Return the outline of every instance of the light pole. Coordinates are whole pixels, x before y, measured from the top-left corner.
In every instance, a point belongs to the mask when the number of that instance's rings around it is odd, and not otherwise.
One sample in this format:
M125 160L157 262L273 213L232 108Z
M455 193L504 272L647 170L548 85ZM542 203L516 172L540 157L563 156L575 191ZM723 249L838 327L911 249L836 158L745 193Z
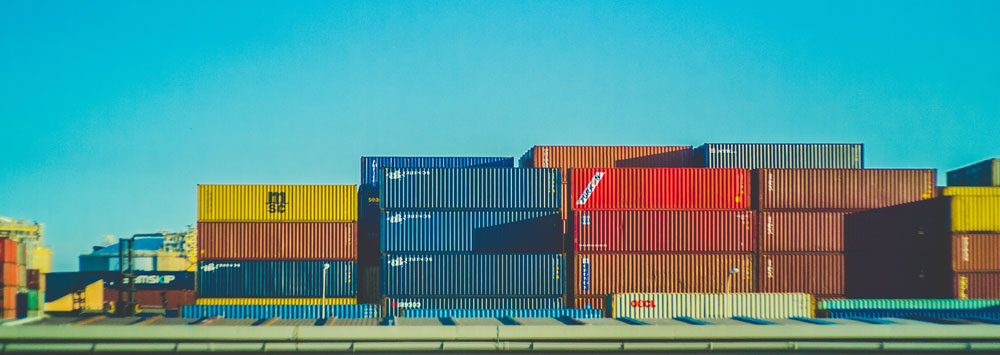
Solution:
M725 303L724 308L724 315L726 318L730 318L732 313L731 310L731 301L732 295L730 294L731 288L731 284L733 277L739 273L739 268L734 267L729 270L729 272L726 277L725 294L723 295Z
M325 294L327 277L326 276L327 271L330 267L330 263L325 263L322 270L321 305L321 314L323 319L327 318L326 317L326 299Z

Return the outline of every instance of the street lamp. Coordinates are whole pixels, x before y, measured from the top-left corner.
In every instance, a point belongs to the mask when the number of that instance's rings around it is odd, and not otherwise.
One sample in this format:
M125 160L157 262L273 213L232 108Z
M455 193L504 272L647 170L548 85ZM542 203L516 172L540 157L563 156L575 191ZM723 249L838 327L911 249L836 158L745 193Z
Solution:
M327 278L326 275L327 271L330 267L330 263L325 263L322 270L321 303L321 314L323 319L326 319L326 296L325 298L326 290L326 282Z
M727 318L731 317L731 301L732 295L730 294L732 278L740 272L739 268L734 267L729 270L729 272L726 277L725 294L723 295L725 303L724 310L724 314Z

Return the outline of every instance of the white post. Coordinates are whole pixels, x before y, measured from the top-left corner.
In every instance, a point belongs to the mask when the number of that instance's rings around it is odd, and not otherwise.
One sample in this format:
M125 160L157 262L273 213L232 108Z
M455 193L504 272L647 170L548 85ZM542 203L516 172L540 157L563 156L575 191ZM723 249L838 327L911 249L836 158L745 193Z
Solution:
M729 270L729 273L726 278L725 293L723 296L724 298L724 317L728 318L732 317L731 302L732 295L730 293L731 289L731 285L733 277L739 273L739 269L734 267Z
M330 267L330 264L326 263L323 266L322 274L321 301L321 314L323 319L327 318L326 317L326 299L325 295L326 283L326 275L327 271Z

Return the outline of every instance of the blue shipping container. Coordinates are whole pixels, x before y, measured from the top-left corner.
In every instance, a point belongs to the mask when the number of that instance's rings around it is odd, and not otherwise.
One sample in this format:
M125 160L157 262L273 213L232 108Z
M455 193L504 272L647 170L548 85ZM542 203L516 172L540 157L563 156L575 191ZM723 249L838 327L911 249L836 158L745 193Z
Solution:
M321 297L324 264L331 265L326 274L326 297L355 297L357 293L356 282L356 263L351 261L212 261L199 263L197 279L197 297L274 297L278 298L291 297Z
M495 168L487 169L469 168L467 169L383 169L383 178L380 189L380 208L384 210L539 210L552 211L559 210L561 206L561 177L558 169L540 168L527 169L511 168Z
M828 311L826 318L895 318L922 317L943 319L954 318L987 318L1000 320L1000 309L995 308L975 309L869 309L847 310L832 310Z
M323 315L322 306L318 305L190 305L182 307L181 318L194 318L213 317L262 319L275 317L283 319L320 319ZM326 313L327 318L374 318L380 316L379 305L357 304L355 305L326 305Z
M380 169L385 168L504 168L514 168L514 157L361 157L361 186L378 187L381 176Z
M381 291L384 296L561 296L565 293L565 257L561 254L387 254L382 257L381 274Z
M518 318L557 318L561 317L578 318L601 318L602 314L601 310L595 309L580 309L562 308L560 309L407 309L402 311L402 317L413 318L442 318L446 317L457 318L499 318L503 317Z
M399 315L401 310L412 309L499 309L552 309L565 308L565 299L561 297L439 297L435 298L385 298L384 307L389 315Z
M748 169L771 168L819 168L860 169L864 167L863 160L863 144L755 144L706 143L694 150L694 166L712 168L741 168Z
M562 253L562 220L559 212L551 211L384 211L381 216L381 235L380 244L382 253L409 252L497 252Z

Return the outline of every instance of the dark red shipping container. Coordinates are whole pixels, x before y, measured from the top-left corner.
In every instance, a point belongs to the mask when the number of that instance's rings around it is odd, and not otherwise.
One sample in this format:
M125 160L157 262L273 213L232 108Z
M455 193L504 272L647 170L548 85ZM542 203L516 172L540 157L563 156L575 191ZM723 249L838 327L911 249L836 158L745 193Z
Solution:
M844 219L847 212L813 212L791 211L766 211L759 212L760 222L760 251L765 252L844 252Z
M936 196L936 170L932 169L760 169L755 172L756 190L755 206L760 210L857 210L877 208L932 198Z
M200 260L352 260L357 259L356 223L303 222L198 222L198 244Z
M747 210L750 206L749 171L742 169L700 168L614 168L610 169L571 169L569 182L571 210L626 210L630 209L659 210L696 209L703 210Z
M1000 299L1000 272L989 272L987 273L956 273L954 279L955 298L960 299Z
M957 233L952 236L952 266L955 271L964 272L1000 272L1000 233Z
M693 151L691 146L534 146L521 157L519 163L521 167L548 168L559 168L565 184L567 180L567 169L574 168L605 168L628 167L649 167L674 168L689 167Z
M182 306L195 304L195 290L138 290L135 295L136 303L141 307L146 308L169 309L177 309ZM120 298L119 290L105 289L104 294L104 300L106 303L111 302L117 302ZM166 308L163 308L165 303Z
M768 253L760 255L759 272L761 281L760 286L760 292L771 293L779 293L798 292L819 295L844 295L845 258L843 253Z
M40 274L38 269L26 269L26 287L30 290L39 290L40 286Z
M749 211L580 211L574 212L574 231L575 251L582 253L634 252L643 253L676 252L756 252L755 237L756 233L754 212Z
M0 263L0 274L2 278L0 281L0 285L5 286L17 286L19 282L19 269L17 263Z
M753 292L755 288L753 254L576 254L574 265L574 297L593 296L634 292L693 292L702 293L733 292Z
M9 238L2 238L0 241L0 259L0 263L17 263L18 246L17 242Z

